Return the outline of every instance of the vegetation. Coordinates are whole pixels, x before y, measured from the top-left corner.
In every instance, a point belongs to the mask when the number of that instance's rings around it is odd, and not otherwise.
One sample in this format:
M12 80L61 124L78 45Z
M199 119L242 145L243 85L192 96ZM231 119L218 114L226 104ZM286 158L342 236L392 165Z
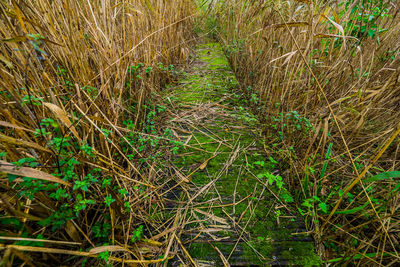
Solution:
M227 229L232 225L239 229L235 237L245 241L244 254L257 253L256 261L278 255L271 239L291 236L290 230L274 233L265 231L278 225L283 229L291 225L294 212L306 223L307 229L302 235L312 233L318 258L313 252L313 244L298 246L288 241L278 256L304 255L287 264L318 265L321 258L326 264L389 266L399 261L400 122L399 105L400 5L395 0L347 0L329 1L307 0L213 0L195 1L191 0L63 1L36 0L32 1L1 0L0 5L0 230L1 266L48 264L53 265L109 266L120 265L166 265L170 259L197 265L191 256L215 255L225 266L239 243L223 246L210 244L207 248L183 237L193 229L202 229L193 241L206 229L212 229L213 238ZM211 38L219 42L238 81L232 75L225 59L208 52L200 55L208 68L192 67L197 73L189 77L184 71L188 62L193 62L193 42ZM203 119L209 119L202 126L210 129L196 128ZM220 46L207 44L210 49ZM206 115L200 116L201 107Z
M218 29L218 38L224 45L226 54L238 78L244 94L257 105L257 112L264 121L265 142L270 152L278 161L282 169L290 171L283 179L289 186L289 191L294 192L299 212L304 216L319 246L319 253L329 262L340 264L355 263L373 265L387 265L398 261L398 246L397 223L399 215L396 205L399 187L398 181L400 165L399 145L400 119L398 115L399 92L398 81L399 50L398 43L400 23L398 2L379 0L318 1L232 1L213 1L212 15L213 27Z
M175 66L184 63L188 56L188 43L192 37L192 24L195 7L191 1L179 0L169 3L157 0L103 1L1 1L0 86L1 194L0 243L11 242L5 237L12 237L14 244L6 246L0 265L41 262L46 261L55 265L63 264L102 265L106 263L131 262L144 263L151 258L157 262L165 260L161 239L148 243L145 239L163 232L162 221L153 218L162 204L156 200L166 173L156 170L167 154L176 147L169 133L155 128L165 110L162 105L158 105L154 96L165 84L174 80L176 75ZM34 252L48 252L51 258L46 260L42 254ZM17 251L34 251L25 255ZM88 256L93 258L76 258L76 256Z

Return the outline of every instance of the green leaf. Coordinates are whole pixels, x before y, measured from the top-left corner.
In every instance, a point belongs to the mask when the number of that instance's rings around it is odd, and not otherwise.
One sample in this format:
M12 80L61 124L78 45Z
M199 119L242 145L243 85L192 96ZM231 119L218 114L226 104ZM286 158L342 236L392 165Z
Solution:
M266 173L266 178L267 176L269 185L273 185L274 181L276 181L276 177L272 174L270 173Z
M319 202L321 201L319 197L314 195L313 198L315 200Z
M263 173L259 173L261 174L257 174L257 178L261 179L265 177L265 174Z
M108 208L113 202L117 201L114 199L113 199L111 195L107 195L104 201L104 202Z
M322 202L318 204L319 208L321 208L321 210L325 213L329 212L328 211L328 205L326 203Z
M128 191L124 188L120 189L117 191L120 193L121 197L122 197L128 194Z
M390 172L385 172L375 175L364 180L363 182L367 183L379 181L384 180L390 178L399 178L400 176L400 171L388 171Z
M264 167L264 161L257 161L253 163L256 165L258 165L262 167L263 165Z
M0 41L4 42L22 42L26 41L27 38L24 36L17 36L15 37L9 38L5 38Z
M10 183L14 181L14 180L20 176L12 174L7 174L8 179Z
M292 196L291 195L287 193L283 193L282 195L282 199L286 202L288 202L286 203L292 202L294 201Z
M371 29L368 31L368 35L373 38L374 38L375 34L375 30Z
M283 181L277 180L276 179L276 184L279 189L281 189L282 188L284 184Z
M325 157L325 161L323 167L321 171L320 178L323 178L325 174L329 161L331 154L331 152L333 144L331 143L330 143L327 150Z
M309 202L313 202L313 199L306 199L302 204L302 206L309 207L307 208L311 208L314 206Z
M279 163L277 161L270 156L269 159L271 163L275 164Z
M399 184L397 184L393 190L391 190L390 194L391 192L391 194L395 192L400 189L400 182Z
M370 202L367 202L365 203L361 206L348 210L340 211L336 211L335 214L352 214L364 209L368 204Z

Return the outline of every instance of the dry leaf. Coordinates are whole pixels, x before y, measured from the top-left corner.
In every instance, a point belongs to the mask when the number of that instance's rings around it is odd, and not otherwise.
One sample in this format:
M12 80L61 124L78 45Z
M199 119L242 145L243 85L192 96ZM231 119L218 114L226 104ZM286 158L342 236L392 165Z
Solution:
M353 39L358 40L358 39L352 36L346 36L331 34L314 34L313 37L316 38L337 38L335 37L344 38L349 38Z
M320 16L316 24L317 25L319 25L322 20L323 20L324 16L328 13L329 9L328 6Z
M12 0L12 3L14 7L15 15L16 15L21 27L26 34L28 33L28 32L23 21L23 17L24 17L16 1L14 0Z
M27 167L22 167L16 166L12 164L2 160L0 160L0 172L3 172L15 175L26 177L28 177L36 179L49 181L58 183L63 184L70 187L72 185L71 184L58 178L54 176L36 169L31 168Z
M200 170L201 170L205 169L208 163L211 159L215 157L214 155L213 157L211 157L202 163L198 168Z
M208 217L214 221L219 222L219 223L227 225L228 224L227 220L216 216L213 214L208 213L198 209L194 209L195 211Z
M9 196L5 194L0 195L0 204L7 212L8 213L18 218L21 218L33 221L41 221L43 218L31 215L31 214L23 212L19 210L14 209L14 208L9 202L7 198Z
M271 26L275 28L289 27L296 27L305 26L309 26L309 23L307 22L287 22L289 23L275 24Z
M147 239L145 239L144 242L149 245L152 246L160 247L164 244L163 243L153 240Z
M96 254L107 251L112 252L129 251L125 248L117 245L109 245L107 246L96 247L91 249L90 249L89 253Z
M4 121L0 121L0 126L8 127L12 128L26 131L34 133L33 132L35 131L22 127L18 126L8 122Z
M66 224L65 230L70 237L76 242L80 242L81 241L80 238L78 231L74 225L71 221L67 221Z
M297 53L298 50L296 50L291 52L290 52L283 55L270 61L269 63L272 63L278 60L283 58L288 57L288 59L285 60L285 62L287 62L289 58L289 61L290 59L293 55ZM285 63L283 64L284 66L285 64Z
M228 261L219 249L215 246L213 246L214 248L218 253L223 263L224 267L229 267L230 265Z
M17 36L15 37L5 38L0 41L4 42L23 42L27 40L27 37L23 36Z
M304 3L311 4L312 3L311 0L296 0L296 1Z
M157 240L166 235L176 230L177 228L178 227L173 227L171 228L166 230L162 232L161 233L154 236L153 236L151 241L156 242L153 240Z
M74 242L55 240L42 239L30 238L19 237L5 236L0 236L0 240L5 240L20 241L39 242L50 243L54 244L73 245L82 245L82 243L78 242Z
M44 105L50 109L65 125L65 126L69 128L74 135L78 140L82 140L81 139L78 133L73 125L69 119L65 111L56 105L51 103L44 103Z
M339 32L343 35L341 36L343 39L343 43L345 49L346 47L346 42L345 35L343 27L339 24L335 22L325 15L323 14L320 16L322 16L326 19L330 21L335 28L339 30Z
M4 135L0 133L0 141L6 143L15 145L20 146L33 148L44 152L51 152L51 151L35 143L26 141L24 140L17 139Z
M190 180L186 178L183 174L180 173L180 171L175 169L177 175L182 181L187 183L191 181Z
M338 14L334 11L336 10L332 10L333 15L335 19L336 24L337 23L340 23L340 20Z
M13 64L6 58L2 55L0 55L0 61L2 61L7 67L11 69L13 68Z

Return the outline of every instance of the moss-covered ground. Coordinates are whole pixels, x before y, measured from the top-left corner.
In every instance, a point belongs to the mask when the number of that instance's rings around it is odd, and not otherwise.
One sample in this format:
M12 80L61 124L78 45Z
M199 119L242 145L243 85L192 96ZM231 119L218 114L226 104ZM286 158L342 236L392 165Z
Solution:
M181 201L190 203L190 209L186 214L184 232L181 238L194 261L216 265L223 265L224 260L233 265L284 265L291 264L305 266L319 266L319 259L315 254L312 240L304 234L305 230L301 221L288 203L282 200L280 196L286 190L268 182L265 174L278 175L273 159L269 159L265 152L257 118L249 111L247 102L238 93L238 84L218 43L199 44L196 50L196 58L189 71L184 74L177 84L166 91L165 98L173 115L168 123L184 146L173 160L176 167L186 178L186 192L181 194Z

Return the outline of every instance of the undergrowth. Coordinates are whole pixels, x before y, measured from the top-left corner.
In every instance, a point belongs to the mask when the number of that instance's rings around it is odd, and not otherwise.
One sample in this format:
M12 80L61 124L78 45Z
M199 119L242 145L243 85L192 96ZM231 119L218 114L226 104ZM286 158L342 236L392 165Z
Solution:
M0 244L3 254L0 266L27 265L79 265L83 266L157 263L166 260L170 240L176 242L171 235L161 234L155 239L150 238L165 231L167 226L159 210L163 207L163 200L159 197L168 179L167 170L163 164L168 157L180 149L181 144L174 140L170 129L162 129L160 125L166 113L165 107L158 101L157 93L167 83L173 83L178 75L176 68L187 60L195 9L192 1L181 0L170 3L156 0L108 1L41 1L1 1L0 36L0 200Z
M233 0L229 1L212 1L213 8L209 12L214 24L210 27L218 29L218 38L240 83L241 91L262 121L266 148L284 172L282 177L298 206L298 211L304 218L318 245L318 251L327 263L342 264L392 265L399 261L397 225L399 214L396 203L399 196L398 178L400 173L398 104L399 100L398 80L399 52L399 7L396 1L373 0L327 1L254 1Z

